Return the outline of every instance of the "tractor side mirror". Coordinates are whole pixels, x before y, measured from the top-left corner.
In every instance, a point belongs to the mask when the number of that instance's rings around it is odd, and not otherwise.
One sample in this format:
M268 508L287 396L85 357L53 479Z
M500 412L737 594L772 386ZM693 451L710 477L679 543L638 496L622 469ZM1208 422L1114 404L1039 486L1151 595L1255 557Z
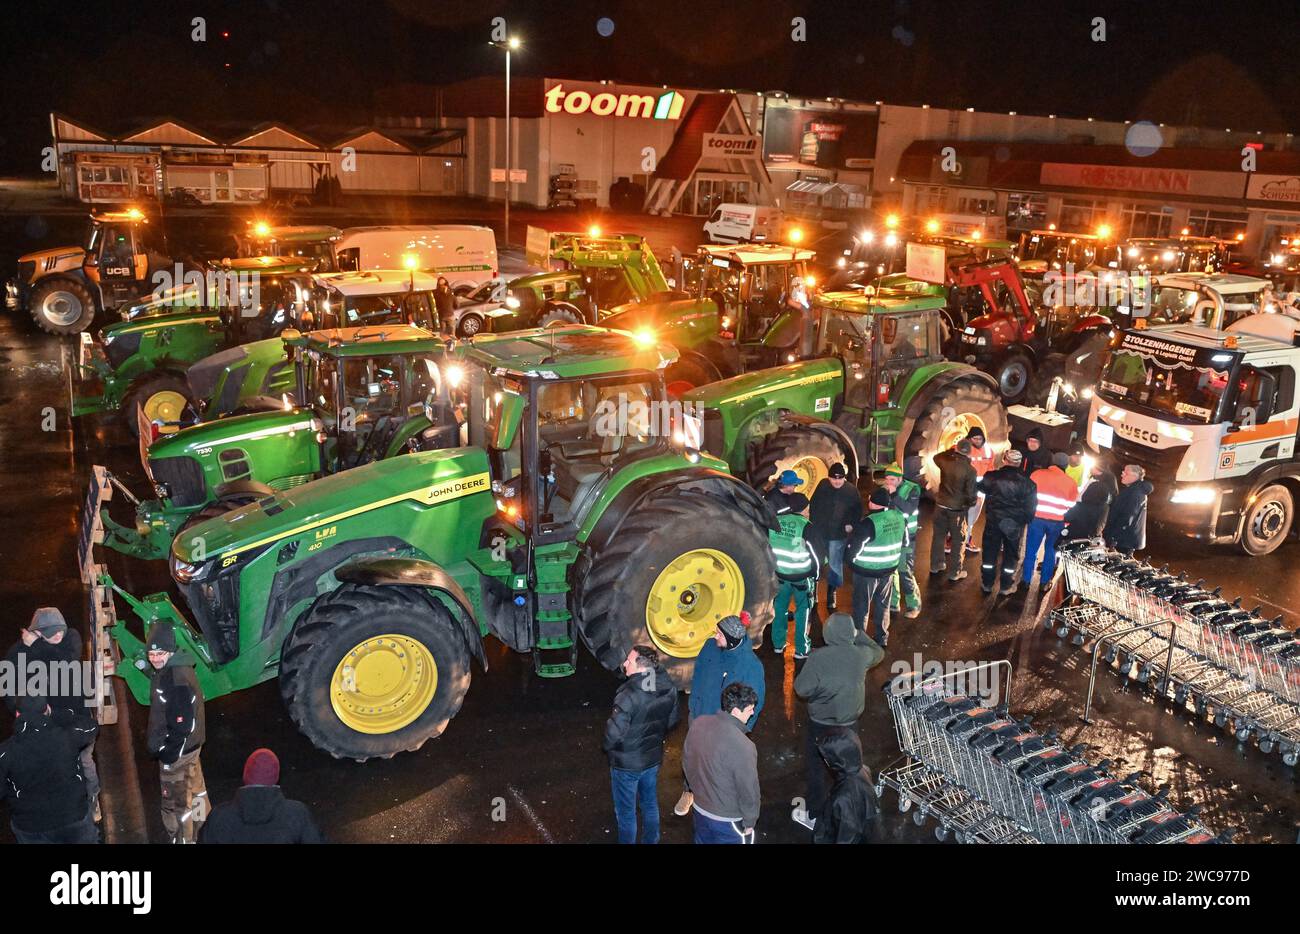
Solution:
M499 405L498 418L492 446L498 450L508 450L513 447L526 405L525 397L510 391L504 391Z

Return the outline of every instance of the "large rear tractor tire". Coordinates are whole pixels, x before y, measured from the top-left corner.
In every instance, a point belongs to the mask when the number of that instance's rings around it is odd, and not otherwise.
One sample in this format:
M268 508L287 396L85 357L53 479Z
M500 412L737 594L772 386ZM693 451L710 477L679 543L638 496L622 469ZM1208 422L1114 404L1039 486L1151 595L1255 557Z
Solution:
M38 283L33 289L28 302L29 311L37 326L49 333L61 335L75 335L89 328L96 314L96 304L92 294L86 285L73 279L59 278Z
M159 428L159 434L173 434L183 426L197 422L197 411L189 384L184 378L166 373L159 373L140 379L126 394L123 401L123 411L127 413L126 422L133 436L138 436L138 428L135 412L137 404L142 408L147 420L168 423Z
M543 307L538 317L537 326L541 328L566 327L585 324L586 320L580 309L570 303L553 303Z
M766 532L756 512L726 495L677 487L643 500L605 547L590 555L577 599L580 634L598 661L611 671L623 662L633 645L654 645L675 684L689 685L695 659L704 643L714 635L718 620L746 609L751 616L750 637L760 643L764 629L772 621L776 577Z
M830 467L837 462L849 467L853 461L841 444L828 435L809 427L796 425L782 428L768 437L750 453L747 468L747 481L759 491L765 491L779 474L786 469L792 470L804 481L797 491L810 498L820 482L828 476ZM850 476L850 483L857 479Z
M706 385L719 379L719 375L713 367L699 360L690 358L679 358L679 360L669 366L665 373L666 388L670 398L677 398L691 389Z
M279 681L281 696L294 723L315 746L336 758L360 761L419 749L426 741L441 734L462 704L471 679L469 650L448 610L418 588L346 584L318 598L298 621L282 647Z
M985 435L986 443L1000 450L1006 445L1009 435L1006 411L996 392L980 380L964 379L947 385L933 394L916 420L908 437L902 440L905 455L920 455L927 488L934 491L938 484L938 471L933 462L934 455L950 448L966 436L971 427L980 427Z

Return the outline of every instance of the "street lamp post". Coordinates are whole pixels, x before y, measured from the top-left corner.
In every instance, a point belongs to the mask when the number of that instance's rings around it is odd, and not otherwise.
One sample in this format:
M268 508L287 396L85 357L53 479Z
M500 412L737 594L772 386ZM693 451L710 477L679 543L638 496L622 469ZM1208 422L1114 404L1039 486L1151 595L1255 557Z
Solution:
M510 109L511 51L520 48L520 39L512 36L504 42L491 42L490 44L505 51L505 193L503 238L505 246L509 247L509 230L512 162Z

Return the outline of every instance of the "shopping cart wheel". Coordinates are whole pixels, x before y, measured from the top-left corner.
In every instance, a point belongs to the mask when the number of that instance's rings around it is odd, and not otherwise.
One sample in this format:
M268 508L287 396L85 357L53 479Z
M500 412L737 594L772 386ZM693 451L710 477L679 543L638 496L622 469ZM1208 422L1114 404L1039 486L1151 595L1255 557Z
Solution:
M1198 717L1203 717L1206 715L1208 708L1208 701L1202 696L1197 696L1195 699L1195 711Z
M1261 753L1268 754L1274 750L1275 746L1274 741L1265 738L1261 738L1258 743L1258 747Z
M961 831L955 831L954 838L955 842L963 845L970 841L965 833Z
M1185 705L1188 694L1187 689L1183 687L1177 687L1175 691L1173 700L1175 705L1179 707Z
M1072 645L1077 647L1084 646L1085 638L1081 631L1077 631L1070 640Z
M1216 727L1223 728L1226 726L1228 720L1228 716L1226 711L1222 709L1217 709L1214 715L1214 723Z
M923 808L919 808L912 812L912 819L915 825L922 826L926 823L927 816Z
M1042 627L1047 630L1051 630L1053 627L1053 620L1051 615L1049 615L1043 619L1042 623Z
M1238 726L1235 731L1235 737L1238 743L1244 744L1248 742L1253 732L1252 727L1247 725L1245 726Z
M1103 659L1106 665L1113 665L1118 655L1118 651L1113 645L1104 652Z
M1154 690L1157 696L1163 698L1167 697L1170 687L1170 681L1166 678L1161 678L1155 683Z
M951 833L951 829L941 824L934 829L935 836L938 841L943 842L947 840Z
M911 809L913 805L912 800L904 794L900 793L899 798L898 807L899 813L905 813Z
M1147 684L1149 681L1151 673L1151 668L1149 664L1144 664L1139 667L1137 675L1137 681L1142 684Z
M1061 639L1065 639L1069 633L1069 628L1063 624L1055 630L1056 636Z
M1296 765L1298 753L1294 749L1283 754L1282 759L1285 765L1289 767L1293 767Z

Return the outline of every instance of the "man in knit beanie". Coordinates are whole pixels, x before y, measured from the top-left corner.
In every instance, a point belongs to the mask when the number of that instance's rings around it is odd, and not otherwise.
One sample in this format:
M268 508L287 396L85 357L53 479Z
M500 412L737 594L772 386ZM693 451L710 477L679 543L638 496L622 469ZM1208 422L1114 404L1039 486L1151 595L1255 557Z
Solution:
M285 798L279 785L280 765L277 756L269 749L259 748L247 757L243 772L243 787L238 790L232 803L215 808L200 831L199 843L278 844L311 844L325 842L307 807L303 803Z

